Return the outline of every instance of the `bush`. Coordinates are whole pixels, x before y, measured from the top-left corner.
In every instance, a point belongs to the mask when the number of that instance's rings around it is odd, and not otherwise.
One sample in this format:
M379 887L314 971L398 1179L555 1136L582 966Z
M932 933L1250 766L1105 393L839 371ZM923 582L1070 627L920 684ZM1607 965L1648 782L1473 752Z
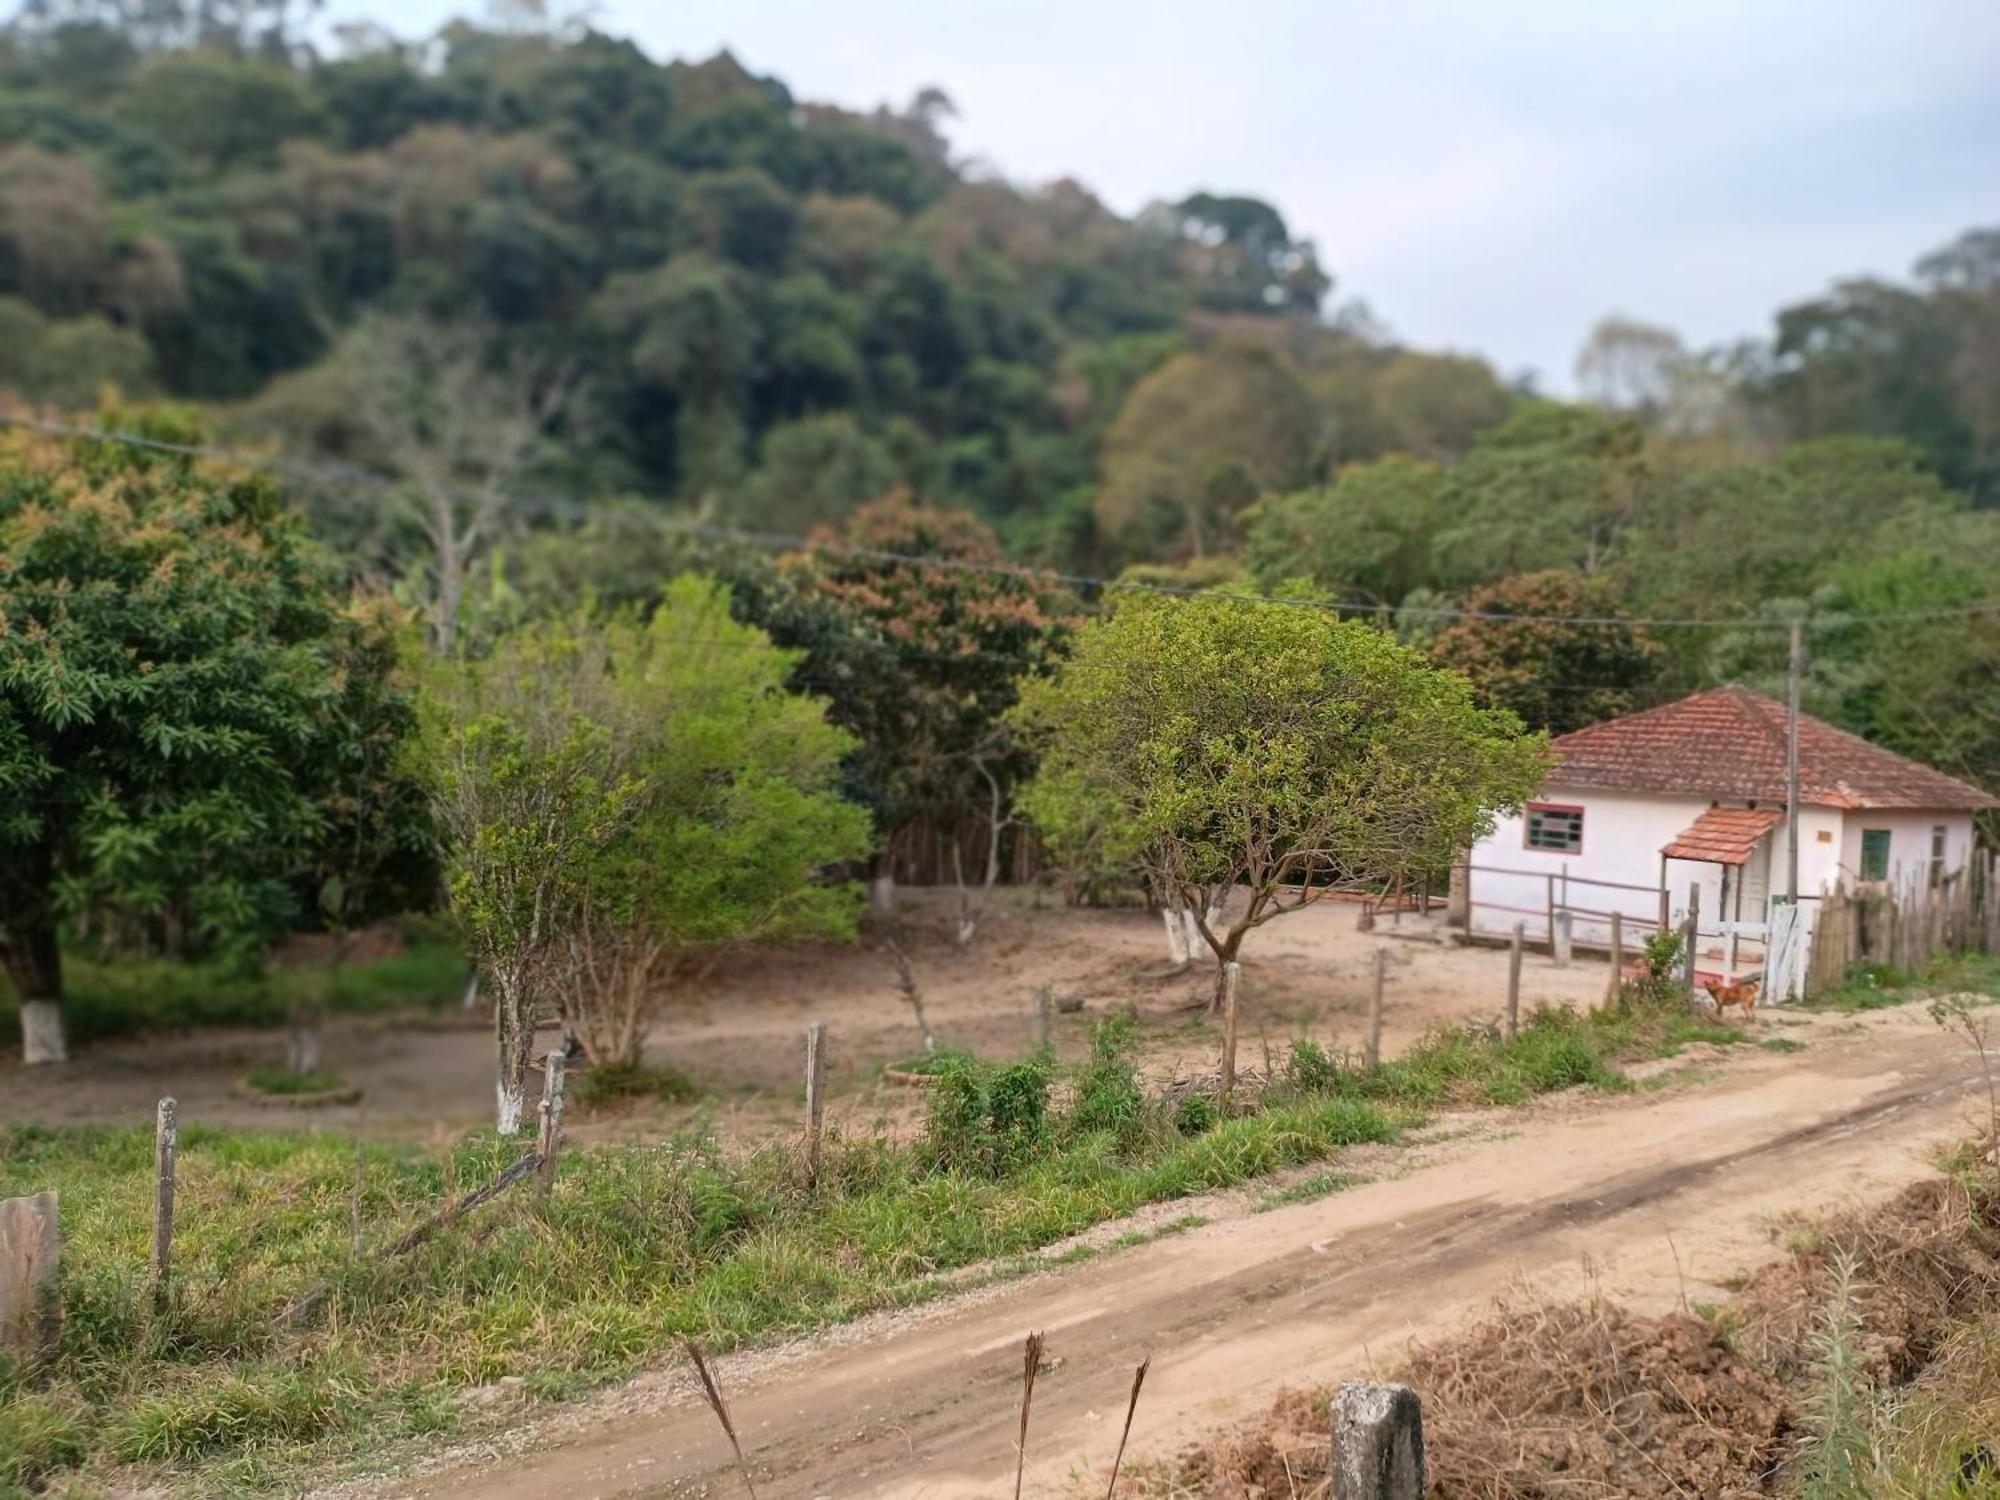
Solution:
M1175 1112L1175 1124L1181 1135L1189 1137L1198 1136L1213 1128L1221 1117L1215 1101L1202 1094L1188 1094L1180 1100Z
M1027 1162L1045 1141L1050 1074L1047 1062L1039 1056L993 1069L966 1055L955 1054L944 1057L935 1073L926 1132L927 1146L937 1169L1000 1178Z
M1334 1092L1340 1086L1340 1069L1335 1059L1318 1044L1310 1039L1298 1038L1291 1043L1286 1072L1287 1079L1292 1088L1300 1093L1317 1094Z
M1090 1055L1075 1076L1075 1096L1064 1126L1071 1137L1097 1131L1109 1132L1124 1150L1135 1145L1143 1132L1145 1101L1129 1051L1136 1029L1131 1019L1116 1015L1100 1021L1092 1031Z

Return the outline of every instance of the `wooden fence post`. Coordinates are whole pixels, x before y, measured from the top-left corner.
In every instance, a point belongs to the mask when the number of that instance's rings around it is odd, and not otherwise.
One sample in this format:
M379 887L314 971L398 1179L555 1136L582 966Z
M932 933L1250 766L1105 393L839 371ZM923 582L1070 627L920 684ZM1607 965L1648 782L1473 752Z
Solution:
M1555 940L1555 919L1557 907L1556 894L1556 876L1549 872L1545 877L1545 933L1552 950Z
M1518 921L1513 924L1510 946L1506 1023L1506 1036L1511 1039L1518 1033L1520 990L1524 936L1524 923Z
M826 1070L824 1045L825 1023L816 1020L806 1028L806 1178L808 1191L816 1191L819 1182Z
M156 1115L154 1228L151 1263L153 1297L156 1310L164 1310L169 1299L178 1138L177 1101L170 1097L159 1100Z
M52 1339L58 1306L55 1294L60 1255L58 1196L53 1190L32 1196L0 1199L0 1352L15 1357L25 1366Z
M566 1082L564 1053L559 1049L551 1049L546 1055L543 1093L539 1108L537 1183L537 1197L545 1199L553 1186L564 1109Z
M1372 1068L1380 1063L1386 970L1389 956L1387 946L1379 946L1375 949L1367 1035L1366 1062Z
M1606 1001L1615 1002L1620 998L1624 961L1622 920L1622 912L1614 909L1610 916L1610 970L1607 981Z
M1224 966L1224 1033L1218 1087L1218 1111L1223 1118L1229 1118L1235 1078L1235 1062L1240 964L1232 960Z
M1332 1500L1423 1500L1427 1488L1420 1398L1410 1387L1383 1382L1350 1380L1337 1387L1332 1405Z

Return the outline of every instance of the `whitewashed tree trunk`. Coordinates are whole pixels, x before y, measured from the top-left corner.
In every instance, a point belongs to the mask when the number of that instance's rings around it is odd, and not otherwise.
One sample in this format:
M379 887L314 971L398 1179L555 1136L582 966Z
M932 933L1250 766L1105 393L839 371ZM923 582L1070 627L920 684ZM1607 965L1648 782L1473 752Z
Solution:
M41 999L22 1002L20 1009L24 1063L30 1065L61 1063L68 1059L61 1006L59 1001Z
M288 1071L297 1074L313 1073L319 1069L322 1056L322 1034L317 1018L298 1021L290 1030L288 1037Z
M1162 907L1161 912L1171 962L1176 969L1186 968L1190 962L1190 953L1181 911L1177 908Z
M516 1133L521 1127L526 1089L526 1080L534 1039L535 1007L523 975L496 975L496 1130L504 1136Z
M871 910L879 915L893 915L895 907L896 880L892 870L883 869L876 872L871 878L869 888L869 902Z
M1183 923L1184 939L1189 962L1193 961L1207 946L1195 913L1192 908L1184 908L1180 914Z

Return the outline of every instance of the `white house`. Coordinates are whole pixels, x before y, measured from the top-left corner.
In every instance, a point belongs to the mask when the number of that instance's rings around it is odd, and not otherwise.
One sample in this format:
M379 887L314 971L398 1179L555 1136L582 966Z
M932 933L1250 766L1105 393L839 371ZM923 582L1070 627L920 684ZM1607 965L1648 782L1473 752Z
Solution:
M1608 943L1611 912L1621 912L1628 948L1663 923L1678 924L1698 886L1704 958L1738 952L1738 969L1761 962L1760 944L1727 945L1723 923L1765 923L1771 896L1785 893L1787 748L1785 705L1733 684L1573 732L1552 741L1558 760L1540 796L1474 846L1463 876L1468 931L1503 938L1520 921L1530 941L1548 941L1554 912L1567 909L1578 944ZM1802 714L1799 722L1800 804L1799 892L1806 921L1819 898L1837 884L1949 879L1965 868L1973 845L1973 814L2000 802L1974 786Z

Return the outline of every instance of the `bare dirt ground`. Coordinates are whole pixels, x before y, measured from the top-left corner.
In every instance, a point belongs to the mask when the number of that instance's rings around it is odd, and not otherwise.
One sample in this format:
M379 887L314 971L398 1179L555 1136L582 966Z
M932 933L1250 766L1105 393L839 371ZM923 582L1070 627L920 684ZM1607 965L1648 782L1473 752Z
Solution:
M878 1317L777 1351L752 1351L720 1361L720 1375L765 1500L825 1496L969 1497L1007 1494L1013 1483L1022 1337L1046 1330L1050 1363L1037 1385L1025 1494L1067 1496L1103 1483L1134 1365L1154 1359L1132 1439L1135 1458L1169 1456L1209 1428L1259 1414L1278 1390L1391 1365L1409 1340L1433 1337L1485 1313L1498 1295L1568 1297L1596 1289L1639 1313L1721 1293L1742 1270L1770 1258L1791 1214L1870 1204L1921 1174L1935 1148L1966 1133L1977 1066L1914 1005L1859 1018L1766 1018L1805 1051L1742 1050L1714 1067L1667 1064L1663 1087L1616 1099L1560 1096L1526 1112L1476 1119L1402 1159L1394 1174L1330 1197L1261 1211L1250 1193L1172 1208L1210 1214L1205 1225L910 1312ZM657 1497L737 1492L724 1438L681 1371L662 1371L601 1398L419 1464L419 1475L343 1487L340 1493L509 1500Z
M910 1110L909 1091L880 1081L882 1065L920 1051L919 1034L888 957L866 940L858 946L784 949L748 958L669 1010L648 1042L648 1060L677 1067L707 1098L699 1105L634 1107L574 1120L577 1136L655 1136L701 1117L725 1136L742 1138L794 1127L801 1084L802 1029L811 1020L828 1022L835 1121L859 1128L891 1127ZM0 1118L61 1122L146 1120L163 1093L179 1098L184 1119L266 1126L309 1125L403 1135L452 1132L491 1117L491 1031L476 1015L416 1023L403 1019L337 1017L326 1031L325 1063L364 1092L356 1105L306 1110L243 1098L237 1086L248 1067L282 1062L284 1038L270 1031L211 1032L110 1043L89 1049L66 1070L12 1070L0 1091ZM948 891L904 892L895 921L942 1042L1002 1057L1033 1046L1036 987L1083 1000L1082 1011L1058 1019L1057 1050L1079 1052L1092 1020L1129 1005L1141 1015L1151 1068L1211 1065L1215 1034L1190 1010L1211 992L1212 966L1169 979L1161 919L1144 911L1067 909L1032 890L1002 890L969 952L957 952L949 935L954 904ZM1244 951L1242 1034L1248 1062L1302 1034L1352 1048L1361 1042L1375 947L1390 948L1384 1045L1394 1051L1437 1022L1498 1015L1504 1006L1507 961L1503 952L1440 946L1441 917L1383 916L1375 933L1356 931L1357 907L1330 901L1268 924L1250 936ZM1607 966L1584 958L1566 969L1530 953L1524 974L1524 1004L1544 999L1586 1004L1602 995Z

